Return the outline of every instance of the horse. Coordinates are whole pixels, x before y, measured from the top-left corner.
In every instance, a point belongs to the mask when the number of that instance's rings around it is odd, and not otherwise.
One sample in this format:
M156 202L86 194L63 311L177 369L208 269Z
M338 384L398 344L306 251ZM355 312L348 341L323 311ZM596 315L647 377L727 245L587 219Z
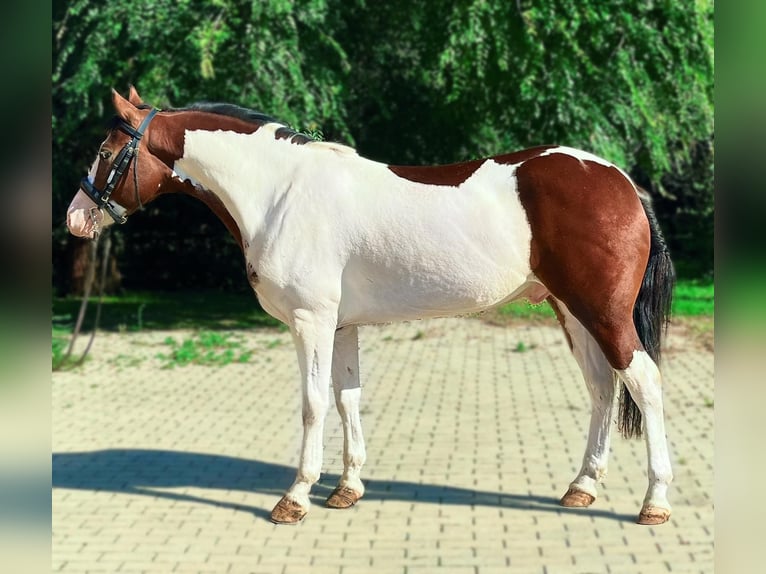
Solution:
M94 238L109 225L122 222L163 193L183 193L201 200L222 220L243 251L249 281L263 309L288 326L295 345L301 374L303 436L296 479L271 511L271 521L280 524L299 523L310 510L309 493L322 468L324 421L332 389L344 432L342 476L325 504L332 509L350 508L365 495L360 473L367 456L360 418L358 326L469 314L519 299L551 304L586 382L592 405L583 464L559 503L566 507L590 507L607 472L611 426L616 413L618 430L626 437L645 437L648 459L648 487L636 521L649 526L666 522L672 513L666 492L673 477L666 438L659 359L676 275L648 195L621 169L600 157L571 147L549 145L445 166L391 166L359 156L355 149L338 143L316 141L260 113L234 105L204 103L162 111L145 104L132 85L127 99L112 89L115 114L96 158L67 210L67 228L76 236Z

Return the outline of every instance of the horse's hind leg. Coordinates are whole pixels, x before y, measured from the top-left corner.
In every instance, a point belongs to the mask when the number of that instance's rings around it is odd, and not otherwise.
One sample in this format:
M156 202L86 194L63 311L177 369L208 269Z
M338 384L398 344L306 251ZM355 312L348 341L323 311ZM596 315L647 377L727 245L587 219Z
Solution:
M645 435L648 458L648 470L649 486L638 519L638 523L650 525L663 523L669 519L671 508L667 498L667 489L673 478L665 432L660 371L640 341L630 312L619 313L615 311L599 318L595 318L588 324L588 331L599 346L614 372L624 384L641 415L643 423L641 429ZM630 425L621 414L624 433L631 433ZM588 313L592 317L599 317L594 313Z
M639 340L632 318L628 313L623 320L606 321L598 320L591 323L588 332L591 340L597 344L612 370L625 385L642 416L642 430L645 436L648 459L648 472L649 484L637 523L649 525L660 524L669 520L671 509L667 496L668 487L673 478L665 431L660 371ZM611 420L611 409L607 418L600 419L596 414L591 418L591 435L588 442L590 449L595 425L599 425L596 434L603 431L606 438ZM599 377L590 381L604 380L599 389L606 386L606 373L598 367ZM608 447L608 437L602 457L605 464ZM599 396L593 400L595 409L595 400L603 400ZM576 488L583 484L582 480Z
M332 377L336 406L342 422L344 437L343 459L344 470L337 487L325 502L328 507L341 509L353 506L364 495L364 487L360 477L361 469L365 461L365 447L359 412L361 393L359 376L358 341L358 330L356 326L348 326L336 331L332 367Z
M614 408L615 374L599 346L590 334L562 303L549 297L549 301L554 308L561 323L568 336L573 354L583 374L591 399L591 413L588 437L581 468L560 502L564 507L583 507L591 505L597 496L597 486L607 474L611 426Z
M649 485L637 523L649 525L660 524L669 520L671 508L667 498L668 487L673 477L670 462L665 430L660 372L656 364L644 350L635 350L627 368L617 370L617 374L627 387L643 416L643 430L645 434L648 459L648 471Z

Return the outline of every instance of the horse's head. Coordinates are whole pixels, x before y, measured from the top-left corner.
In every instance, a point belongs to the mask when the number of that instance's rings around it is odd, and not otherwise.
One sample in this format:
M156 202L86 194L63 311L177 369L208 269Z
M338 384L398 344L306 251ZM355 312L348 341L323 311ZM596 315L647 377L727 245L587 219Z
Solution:
M81 182L79 190L69 206L67 214L67 225L70 232L76 236L94 238L100 230L115 222L124 223L128 216L156 197L172 179L172 170L151 152L147 141L151 123L157 110L145 105L135 89L131 87L129 99L125 99L113 90L113 102L116 114L106 138L99 148L98 154L87 176Z

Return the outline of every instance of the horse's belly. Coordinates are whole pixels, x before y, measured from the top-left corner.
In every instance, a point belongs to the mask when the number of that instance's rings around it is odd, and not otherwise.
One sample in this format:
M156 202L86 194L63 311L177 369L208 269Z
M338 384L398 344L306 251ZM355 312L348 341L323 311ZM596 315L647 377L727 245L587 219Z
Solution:
M527 281L530 271L525 265L503 266L472 262L464 266L454 263L449 266L401 268L385 267L377 268L373 265L367 264L349 266L343 274L342 297L339 312L340 324L389 322L465 314L485 309L505 300Z

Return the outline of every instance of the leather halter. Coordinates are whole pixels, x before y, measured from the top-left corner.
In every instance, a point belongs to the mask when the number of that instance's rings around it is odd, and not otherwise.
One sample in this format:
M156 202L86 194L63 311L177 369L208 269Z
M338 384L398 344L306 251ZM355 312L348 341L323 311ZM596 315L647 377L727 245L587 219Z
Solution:
M80 183L80 189L88 195L96 204L96 208L105 210L116 223L123 224L127 221L127 209L110 200L110 196L121 179L123 174L128 168L132 160L137 157L139 143L150 122L159 110L152 108L136 130L126 122L121 120L117 127L131 137L130 141L121 149L113 163L103 190L99 190L91 180L89 176L83 178ZM134 170L135 191L139 207L141 207L138 185L137 168L137 163Z

